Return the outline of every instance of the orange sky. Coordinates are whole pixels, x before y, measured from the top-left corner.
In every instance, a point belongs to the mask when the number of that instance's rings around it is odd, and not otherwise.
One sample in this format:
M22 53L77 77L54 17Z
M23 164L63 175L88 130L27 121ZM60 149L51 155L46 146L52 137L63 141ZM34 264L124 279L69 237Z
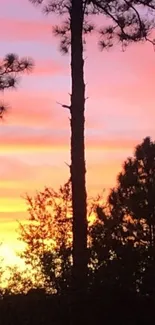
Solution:
M70 80L69 69L69 57L61 55L58 50L58 40L54 38L51 32L52 26L56 20L50 17L46 18L26 0L14 0L1 0L0 25L0 39L1 45L0 58L9 52L14 52L22 56L31 56L35 61L35 68L32 75L25 76L21 79L17 90L1 94L1 98L10 104L10 108L0 126L0 163L0 238L4 243L1 252L5 257L7 263L14 261L13 252L19 247L16 230L17 226L17 219L24 220L27 216L25 203L22 197L26 191L32 195L37 190L41 190L46 186L59 187L68 177L68 170L65 162L69 163L69 138L70 132L69 128L68 111L60 107L56 102L69 103ZM147 44L132 45L125 53L118 47L109 52L100 52L97 43L97 36L88 37L87 48L84 54L86 58L85 73L86 71L87 94L89 98L86 104L87 186L89 195L96 194L105 188L107 189L115 184L117 175L125 158L132 154L135 145L142 141L145 136L151 136L154 141L155 135L155 54L151 45Z

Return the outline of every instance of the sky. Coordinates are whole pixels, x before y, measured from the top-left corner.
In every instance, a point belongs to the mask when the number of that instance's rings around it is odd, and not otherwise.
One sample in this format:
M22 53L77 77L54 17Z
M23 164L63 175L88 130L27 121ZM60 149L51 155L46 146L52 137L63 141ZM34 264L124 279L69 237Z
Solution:
M17 231L18 225L17 220L23 221L28 217L27 208L23 196L27 193L34 196L36 190L43 190L46 185L56 189L68 179L69 171L66 163L70 164L70 141L69 112L57 104L58 101L69 105L69 95L71 82L70 77L70 58L61 54L59 50L59 40L52 35L52 27L59 19L53 16L46 17L27 0L0 0L1 9L0 14L0 57L2 58L8 53L16 53L21 57L32 57L35 63L35 67L32 74L22 76L19 80L17 89L0 94L0 99L9 104L8 112L0 123L0 239L3 243L0 254L4 256L7 264L18 262L18 258L15 258L15 250L19 250L20 244L17 239L18 235ZM87 170L87 185L88 195L94 195L115 186L117 175L121 169L124 160L133 154L134 148L144 137L149 136L155 141L155 53L151 44L135 44L129 47L124 53L119 45L110 51L100 51L98 44L98 38L95 34L88 38L84 54L85 64L86 95L88 99L86 103L86 148Z

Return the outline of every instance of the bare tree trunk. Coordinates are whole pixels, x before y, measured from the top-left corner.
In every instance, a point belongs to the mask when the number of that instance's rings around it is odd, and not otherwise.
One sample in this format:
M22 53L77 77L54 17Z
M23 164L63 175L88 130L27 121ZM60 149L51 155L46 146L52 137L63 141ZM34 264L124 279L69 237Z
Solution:
M71 170L72 192L73 220L73 287L77 292L86 289L87 269L87 217L86 194L86 188L85 175L86 171L85 166L85 156L84 133L85 120L84 116L85 104L85 95L84 72L83 47L82 33L83 29L83 21L84 17L83 12L83 0L72 0L71 15L71 71L72 83L71 106Z

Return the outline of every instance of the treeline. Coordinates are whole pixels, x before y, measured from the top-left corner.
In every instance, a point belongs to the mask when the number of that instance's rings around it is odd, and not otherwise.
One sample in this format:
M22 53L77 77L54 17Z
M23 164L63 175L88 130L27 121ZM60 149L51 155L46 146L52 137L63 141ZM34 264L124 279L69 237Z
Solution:
M26 223L19 226L19 237L25 244L25 249L21 254L28 267L23 273L15 268L10 274L7 288L1 290L0 313L0 324L70 324L72 313L83 314L83 324L106 323L116 322L120 324L152 324L155 300L155 143L149 138L145 138L143 142L136 147L133 157L127 159L123 164L122 171L118 176L116 187L111 190L106 202L104 197L100 196L93 200L88 201L88 288L86 296L80 297L75 303L72 297L71 287L72 267L72 208L71 185L69 181L57 191L46 187L43 192L38 192L34 198L27 196L29 219ZM3 270L1 273L3 278Z

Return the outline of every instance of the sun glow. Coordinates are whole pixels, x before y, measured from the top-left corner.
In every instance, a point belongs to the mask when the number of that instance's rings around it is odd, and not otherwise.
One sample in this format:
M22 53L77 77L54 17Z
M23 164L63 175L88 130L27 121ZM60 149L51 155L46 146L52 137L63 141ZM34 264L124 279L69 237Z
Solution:
M19 268L23 269L25 265L24 261L18 255L18 254L22 249L23 248L18 249L18 252L16 249L17 244L15 245L11 245L7 243L2 243L0 247L0 258L2 258L2 266L6 267L7 266L13 266L18 265Z

